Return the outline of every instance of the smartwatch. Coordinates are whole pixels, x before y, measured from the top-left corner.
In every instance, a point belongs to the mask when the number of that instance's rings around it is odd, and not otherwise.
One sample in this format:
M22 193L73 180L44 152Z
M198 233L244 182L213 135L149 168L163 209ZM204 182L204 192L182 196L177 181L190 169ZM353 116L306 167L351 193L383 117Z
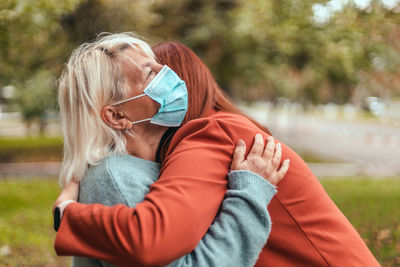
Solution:
M53 219L54 223L54 230L57 232L60 226L64 211L67 206L72 203L77 201L69 200L65 200L67 201L64 201L55 208Z
M57 232L59 228L61 220L60 211L60 207L58 206L56 206L54 213L54 218L53 216L54 224L54 230Z

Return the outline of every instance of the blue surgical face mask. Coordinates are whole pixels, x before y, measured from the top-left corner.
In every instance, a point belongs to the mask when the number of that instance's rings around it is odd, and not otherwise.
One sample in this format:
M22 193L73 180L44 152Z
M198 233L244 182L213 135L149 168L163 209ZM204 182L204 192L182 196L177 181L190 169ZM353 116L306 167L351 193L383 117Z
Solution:
M187 89L184 81L180 79L178 75L165 64L161 70L147 86L144 90L142 94L113 104L113 106L117 105L142 97L146 95L159 103L160 107L157 113L151 118L131 122L133 125L141 122L148 121L153 124L169 127L176 127L181 125L187 111L188 105L188 98Z

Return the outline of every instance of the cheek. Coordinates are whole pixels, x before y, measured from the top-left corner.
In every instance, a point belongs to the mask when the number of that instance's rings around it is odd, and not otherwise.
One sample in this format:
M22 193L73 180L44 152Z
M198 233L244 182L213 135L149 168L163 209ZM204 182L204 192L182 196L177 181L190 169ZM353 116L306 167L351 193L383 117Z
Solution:
M132 110L131 114L134 115L131 117L135 119L133 120L139 120L152 117L157 113L160 106L160 104L149 97L148 96L144 96L144 97L139 98L135 104L136 105L132 105L133 110Z
M148 112L149 112L151 116L153 116L157 113L159 108L160 108L160 104L156 101L153 100L149 97L145 97L147 100L147 105L146 105L148 108Z

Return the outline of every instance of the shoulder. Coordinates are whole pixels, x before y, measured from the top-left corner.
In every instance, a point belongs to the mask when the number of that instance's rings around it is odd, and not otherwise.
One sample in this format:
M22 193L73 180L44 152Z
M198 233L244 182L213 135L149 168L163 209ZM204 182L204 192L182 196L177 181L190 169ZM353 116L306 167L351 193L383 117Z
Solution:
M83 182L87 184L106 185L112 183L119 182L127 179L131 180L134 175L137 180L141 178L147 181L148 180L152 180L148 182L154 182L157 178L160 167L158 163L138 158L133 156L127 155L122 155L120 156L112 156L106 157L102 159L94 165L90 166L87 172L84 177Z
M158 177L160 166L158 163L142 159L128 155L112 156L104 158L95 165L91 166L82 181L80 187L80 201L86 203L102 203L108 205L114 205L119 203L123 203L127 205L133 205L143 199L145 193L147 193L150 185L156 181Z
M228 128L244 128L242 127L253 129L258 127L253 123L246 117L242 115L220 111L208 116L193 120L187 123L181 127L182 130L185 129L195 128L207 126L209 125L215 127L222 127L223 129Z
M242 115L224 112L218 112L211 116L210 115L210 119L214 120L217 125L230 137L236 140L239 138L246 138L247 135L254 137L255 134L260 133L268 135L259 128L248 118Z
M81 188L109 188L115 184L115 177L118 177L118 169L123 166L127 166L125 156L111 156L100 159L97 163L90 166L87 171L81 182Z
M177 132L178 135L186 135L199 132L214 133L214 132L219 133L223 132L225 134L229 137L233 139L237 133L246 134L256 132L261 132L262 130L260 129L246 117L238 114L229 113L225 112L216 112L215 114L197 119L191 121L182 126Z
M156 181L158 177L158 173L160 169L160 164L155 162L143 159L129 155L124 155L122 156L114 156L106 158L106 162L107 172L112 179L113 177L114 183L121 184L144 184L148 185Z
M172 159L175 155L181 154L188 158L193 158L208 157L208 159L222 158L226 158L230 163L233 151L238 140L243 139L249 147L252 145L255 135L258 133L264 134L266 139L267 134L260 129L247 118L244 116L223 112L218 112L209 116L193 120L185 124L176 132L169 145L166 159ZM180 161L184 160L181 156Z
M108 170L108 158L104 158L100 160L99 160L96 164L90 165L85 174L82 181L81 182L81 187L84 186L92 184L97 184L105 179L108 179L110 175L107 170Z
M112 205L113 203L109 202L109 194L113 195L112 200L114 200L119 192L119 191L115 184L113 175L108 170L109 158L103 158L94 165L90 166L87 171L85 175L80 183L79 198L79 202L86 203L102 203L106 205Z
M221 142L228 142L235 145L238 139L251 140L258 133L264 134L267 138L268 135L260 129L246 117L241 115L224 112L216 112L215 114L190 121L181 127L176 133L171 142L172 147L173 146L177 145L186 140L192 140L208 142L217 140Z
M135 171L142 170L147 171L151 170L151 172L158 172L160 167L159 163L152 161L139 158L134 156L128 155L124 155L122 156L114 156L108 157L105 159L107 162L107 167L109 171L110 172L114 175L118 175L121 171L130 173L133 169Z

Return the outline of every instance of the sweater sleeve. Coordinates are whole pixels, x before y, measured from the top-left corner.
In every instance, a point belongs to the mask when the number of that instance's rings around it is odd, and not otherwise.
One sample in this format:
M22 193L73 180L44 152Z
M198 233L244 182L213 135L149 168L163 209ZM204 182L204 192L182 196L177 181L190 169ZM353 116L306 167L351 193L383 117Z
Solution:
M267 208L268 204L276 192L275 187L262 177L254 173L247 171L233 171L228 174L228 190L218 215L206 234L193 251L170 264L169 267L186 267L196 266L200 267L219 266L235 266L250 267L254 265L269 235L271 228L271 220Z
M226 177L236 141L231 139L215 120L211 118L189 122L178 131L172 140L168 156L161 171L159 180L152 185L144 201L140 203L134 208L119 205L108 207L98 204L89 205L80 203L71 203L65 211L55 242L55 250L58 255L75 255L101 259L117 265L128 266L165 265L182 256L191 252L207 231L216 215L226 191Z

